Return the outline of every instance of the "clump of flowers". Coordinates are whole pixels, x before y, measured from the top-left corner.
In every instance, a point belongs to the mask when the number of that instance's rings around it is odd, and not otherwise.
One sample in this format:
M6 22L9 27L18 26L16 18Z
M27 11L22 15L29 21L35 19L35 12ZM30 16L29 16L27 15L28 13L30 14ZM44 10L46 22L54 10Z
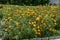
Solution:
M14 38L16 39L27 38L39 37L52 36L55 32L56 34L56 29L54 28L57 24L56 17L59 12L58 11L58 7L56 6L51 6L47 5L49 6L36 6L32 7L26 6L26 8L24 7L16 6L18 7L12 6L4 6L3 10L2 8L3 14L4 15L1 21L5 23L1 25L1 29L3 32L3 37L9 38L11 40ZM55 8L52 8L53 7Z

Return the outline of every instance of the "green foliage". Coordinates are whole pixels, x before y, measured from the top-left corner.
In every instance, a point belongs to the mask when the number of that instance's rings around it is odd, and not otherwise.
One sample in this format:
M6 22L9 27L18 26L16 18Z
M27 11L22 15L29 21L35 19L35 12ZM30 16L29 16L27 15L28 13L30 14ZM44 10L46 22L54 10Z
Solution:
M0 20L1 21L0 32L1 35L5 38L7 38L4 40L11 40L16 39L17 40L22 39L29 38L42 37L53 36L56 34L57 30L56 31L55 26L59 23L56 21L60 19L56 16L59 15L60 12L59 8L60 7L51 5L50 7L50 5L44 6L39 5L41 6L21 6L15 5L17 6L13 5L3 5L3 7L0 11L4 11L2 12L3 16L2 20ZM2 34L3 34L4 35L2 35ZM60 17L60 16L59 16L59 17Z
M55 26L55 29L60 30L60 14L58 14L56 18L58 24ZM60 12L59 10L58 12Z
M4 0L0 1L0 2L5 3L13 4L24 5L38 5L43 4L41 5L49 3L49 0Z

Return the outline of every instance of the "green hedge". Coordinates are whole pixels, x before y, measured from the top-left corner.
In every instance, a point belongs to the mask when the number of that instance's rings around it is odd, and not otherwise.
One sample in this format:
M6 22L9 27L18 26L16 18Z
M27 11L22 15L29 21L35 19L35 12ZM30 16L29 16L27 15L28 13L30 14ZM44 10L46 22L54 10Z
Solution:
M3 0L1 1L0 2L1 2L5 4L8 3L9 4L13 4L24 5L36 5L49 3L49 0Z

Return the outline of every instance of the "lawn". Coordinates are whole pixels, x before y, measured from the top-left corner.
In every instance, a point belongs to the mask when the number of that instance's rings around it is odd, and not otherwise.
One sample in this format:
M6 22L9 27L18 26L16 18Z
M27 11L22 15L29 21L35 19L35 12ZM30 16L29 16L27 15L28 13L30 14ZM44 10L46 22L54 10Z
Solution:
M54 36L60 35L60 29L59 31L60 27L59 23L60 25L60 19L59 21L60 17L60 9L58 5L51 5L41 6L43 5L35 6L26 6L12 5L1 5L0 3L0 22L1 20L0 33L4 34L2 35L5 39L6 37L6 40L9 38L9 40L12 40L14 38L18 40L18 39L29 38L41 37L45 37Z

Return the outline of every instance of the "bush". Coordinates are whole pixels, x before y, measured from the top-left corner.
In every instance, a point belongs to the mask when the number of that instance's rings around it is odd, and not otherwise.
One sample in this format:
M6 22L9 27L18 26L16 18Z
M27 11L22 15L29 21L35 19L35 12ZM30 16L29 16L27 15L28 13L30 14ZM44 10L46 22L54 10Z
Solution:
M43 4L41 5L49 3L49 0L4 0L0 1L0 2L5 3L13 4L24 5L38 5Z
M3 10L2 8L3 13L3 17L1 21L2 22L1 27L0 31L1 29L2 31L4 39L5 37L6 39L6 40L10 39L9 40L15 39L19 40L20 39L29 38L40 37L44 37L51 36L55 35L56 31L56 29L54 28L57 24L56 19L57 15L57 11L59 14L58 9L59 9L58 6L48 6L50 5L46 6L33 6L35 7L31 6L30 7L28 6L23 6L25 7L21 6L17 6L19 5L14 6L10 5L12 6L9 5L5 5L7 6L4 6Z

